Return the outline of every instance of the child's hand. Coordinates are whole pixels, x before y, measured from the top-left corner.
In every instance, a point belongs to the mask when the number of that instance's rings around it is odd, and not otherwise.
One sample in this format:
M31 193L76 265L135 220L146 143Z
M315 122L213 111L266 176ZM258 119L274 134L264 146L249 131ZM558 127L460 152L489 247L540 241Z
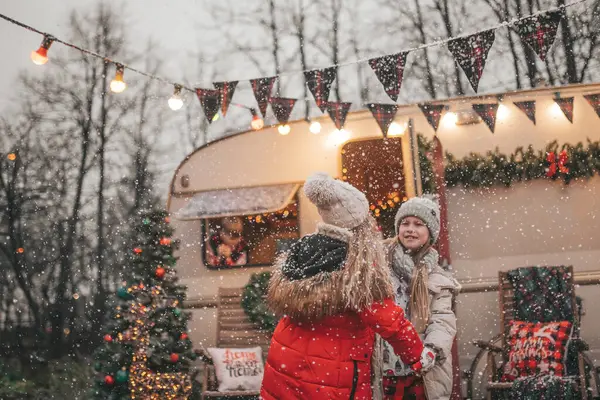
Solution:
M418 374L423 374L429 371L435 364L435 360L436 356L434 351L428 347L424 347L421 356L420 361L412 365L411 368Z

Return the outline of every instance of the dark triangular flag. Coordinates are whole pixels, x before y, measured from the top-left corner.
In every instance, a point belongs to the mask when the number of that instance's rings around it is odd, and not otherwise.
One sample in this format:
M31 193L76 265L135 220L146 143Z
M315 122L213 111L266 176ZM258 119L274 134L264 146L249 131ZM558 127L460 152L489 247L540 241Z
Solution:
M397 54L380 57L369 60L369 64L377 76L387 94L393 101L397 101L400 91L402 83L404 70L406 63L408 52L403 52Z
M597 115L600 117L600 93L596 94L584 95L584 97L588 102L594 109Z
M574 102L574 97L567 97L561 98L555 97L554 100L558 105L568 120L572 123L573 123L573 113L574 105L573 100Z
M448 42L448 47L455 60L463 70L476 93L480 79L483 73L487 56L493 44L495 37L495 31L492 29L462 38L453 39Z
M525 18L516 22L517 30L522 41L532 48L543 62L546 58L547 54L555 39L559 24L564 14L562 10L554 10L538 15Z
M288 121L293 108L296 102L296 99L277 97L271 97L270 102L274 113L277 119L280 124L287 124Z
M324 69L308 71L304 72L306 83L309 89L313 95L316 103L323 113L328 107L328 100L331 87L336 75L336 67L330 67Z
M419 107L425 116L430 125L432 126L435 132L437 132L442 113L446 105L440 104L439 105L433 104L419 104Z
M262 116L266 118L266 113L273 86L275 81L278 77L268 77L255 79L250 80L251 85Z
M513 102L514 105L526 114L529 119L534 123L535 126L536 122L536 115L535 117L536 109L536 101L523 101L519 102Z
M343 129L345 122L351 103L347 102L327 102L326 105L327 110L337 129L339 130Z
M207 89L197 88L196 91L199 100L204 111L204 113L209 123L212 123L214 116L218 113L220 106L221 98L221 94L219 90L215 89Z
M371 103L366 105L370 110L379 125L384 137L387 138L389 128L394 119L395 116L398 109L398 105L394 104L385 104Z
M496 116L499 105L498 103L488 103L486 104L472 104L472 107L475 111L483 120L487 125L493 134L495 129Z
M223 116L226 116L227 111L232 99L235 90L238 83L238 81L230 81L226 82L214 82L213 84L216 89L220 91L221 95L221 111Z

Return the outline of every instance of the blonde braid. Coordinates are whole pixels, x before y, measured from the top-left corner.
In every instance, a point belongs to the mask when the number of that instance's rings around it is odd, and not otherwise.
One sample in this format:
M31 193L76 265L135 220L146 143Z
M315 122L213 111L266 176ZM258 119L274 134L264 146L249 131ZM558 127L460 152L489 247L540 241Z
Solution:
M424 332L428 323L430 315L430 310L428 284L428 275L427 266L423 261L423 257L429 250L430 246L426 246L413 257L415 266L413 273L410 291L410 305L411 321L419 333Z

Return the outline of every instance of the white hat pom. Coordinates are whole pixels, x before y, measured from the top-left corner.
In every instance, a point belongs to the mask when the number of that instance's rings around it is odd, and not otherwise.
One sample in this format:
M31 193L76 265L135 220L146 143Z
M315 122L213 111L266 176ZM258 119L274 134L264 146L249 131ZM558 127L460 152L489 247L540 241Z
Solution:
M322 172L318 172L308 177L304 185L304 191L308 199L318 207L322 207L331 204L335 197L335 180L326 173Z

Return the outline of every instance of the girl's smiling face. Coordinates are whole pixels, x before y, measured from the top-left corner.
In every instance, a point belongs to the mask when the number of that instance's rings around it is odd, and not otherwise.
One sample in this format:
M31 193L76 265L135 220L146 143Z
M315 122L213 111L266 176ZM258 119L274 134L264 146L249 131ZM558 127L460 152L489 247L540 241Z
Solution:
M429 242L430 238L429 230L422 220L413 216L409 216L401 220L398 231L398 238L403 247L409 251L414 252L419 250Z

